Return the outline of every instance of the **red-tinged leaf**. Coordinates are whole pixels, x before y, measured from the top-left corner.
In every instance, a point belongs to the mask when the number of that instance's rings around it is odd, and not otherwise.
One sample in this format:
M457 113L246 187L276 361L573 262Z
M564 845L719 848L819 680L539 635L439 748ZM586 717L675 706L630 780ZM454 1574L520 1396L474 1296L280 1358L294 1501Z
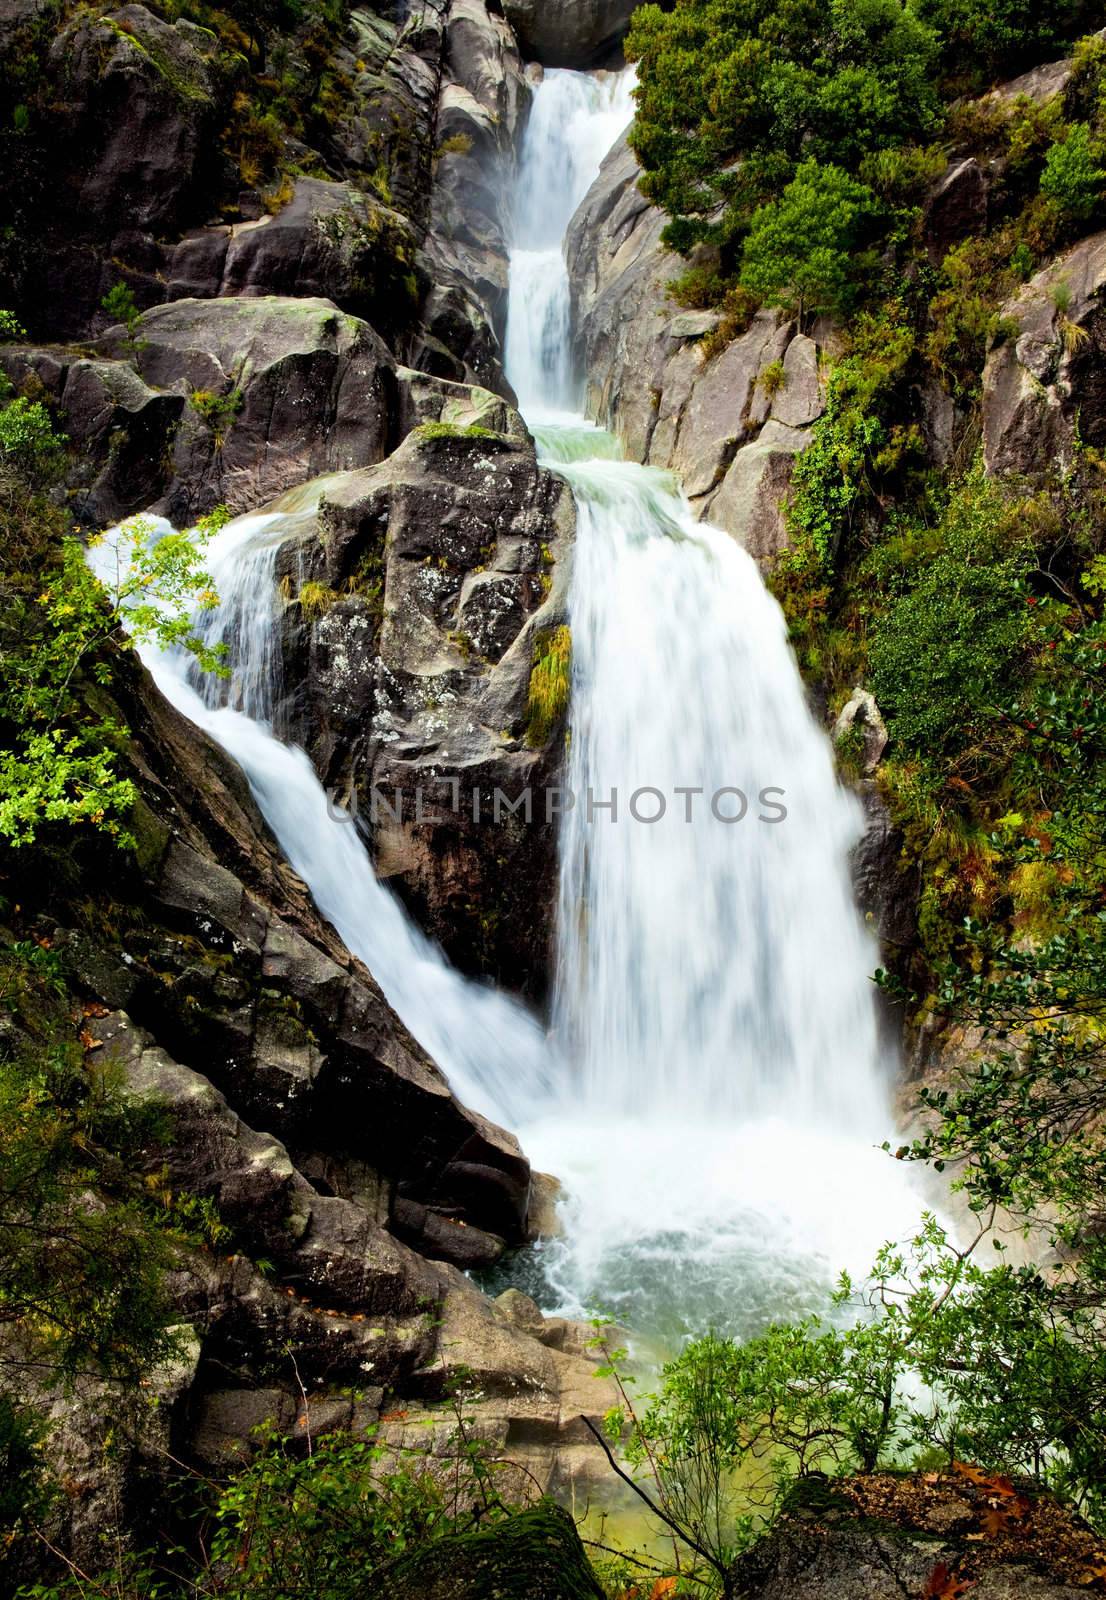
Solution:
M990 1538L996 1538L1005 1533L1009 1532L1013 1524L1013 1520L1007 1511L999 1507L991 1507L984 1511L980 1518L980 1526L985 1535Z
M966 1579L951 1571L945 1563L938 1563L931 1573L921 1600L958 1600L967 1593L973 1585L970 1580Z

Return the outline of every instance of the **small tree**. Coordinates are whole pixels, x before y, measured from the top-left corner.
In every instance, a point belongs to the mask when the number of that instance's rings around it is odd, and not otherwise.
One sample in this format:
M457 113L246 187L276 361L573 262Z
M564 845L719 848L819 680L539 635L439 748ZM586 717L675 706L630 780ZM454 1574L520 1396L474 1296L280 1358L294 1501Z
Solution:
M1086 222L1101 205L1106 188L1106 171L1101 164L1101 151L1094 141L1087 123L1074 123L1065 138L1052 145L1047 153L1040 183L1042 192L1055 204L1065 217L1075 222Z
M0 756L0 835L16 846L31 844L43 822L91 823L127 846L135 843L120 821L135 803L134 785L117 771L117 751L125 744L126 730L112 719L95 718L81 700L80 687L85 673L106 684L112 674L106 651L128 649L149 639L164 648L182 647L195 656L204 670L222 671L223 647L209 648L193 628L192 611L213 608L218 600L201 560L206 528L196 536L172 532L154 541L152 524L136 517L121 527L102 583L88 567L83 547L75 539L64 539L59 559L33 600L15 593L5 612L0 638L6 672L0 684L0 716L9 733Z
M877 207L871 190L835 165L809 160L801 164L780 198L760 207L753 216L743 255L741 282L764 301L796 312L800 320L808 312L841 310L848 301L856 273L856 254L865 226Z
M101 308L107 315L125 326L132 356L137 355L146 343L138 337L138 325L142 315L130 286L118 281L101 300Z

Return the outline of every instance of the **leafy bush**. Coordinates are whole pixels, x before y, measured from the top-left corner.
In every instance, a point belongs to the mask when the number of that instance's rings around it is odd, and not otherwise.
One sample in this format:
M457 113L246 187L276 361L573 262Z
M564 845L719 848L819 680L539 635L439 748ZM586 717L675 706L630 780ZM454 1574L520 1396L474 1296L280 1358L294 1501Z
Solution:
M944 59L948 70L955 78L981 74L983 79L1007 76L1060 54L1065 40L1072 38L1093 11L1083 0L970 0L921 0L919 11L923 18L940 33L944 42Z
M27 479L48 480L56 476L61 469L64 460L65 436L56 433L50 414L43 403L19 397L0 409L0 462Z
M152 543L152 525L136 517L119 531L111 580L103 585L89 569L82 546L71 537L47 555L46 570L37 573L34 593L13 582L0 597L0 643L4 648L6 673L0 688L0 718L7 735L0 756L0 834L11 846L31 845L43 823L90 824L131 848L135 840L122 823L136 799L133 784L119 773L116 759L127 735L117 723L91 712L81 699L89 678L105 684L110 678L109 654L152 639L164 648L181 647L193 654L205 670L222 670L222 651L208 648L192 627L191 611L218 603L202 563L203 534L172 533Z
M244 394L240 387L235 387L224 394L203 390L192 390L190 397L191 406L213 433L217 446L221 446L236 416L240 414L244 404Z
M1075 123L1069 129L1065 137L1050 148L1046 156L1040 183L1042 192L1054 202L1064 216L1076 222L1086 223L1101 206L1106 192L1106 171L1101 164L1102 152L1087 123Z
M634 13L626 53L639 64L639 106L630 138L644 170L643 189L673 218L665 238L678 251L708 237L723 246L723 272L731 269L754 211L780 194L802 161L832 163L852 175L870 151L895 148L939 129L940 105L930 73L938 45L934 34L899 0L834 0L822 10L797 8L783 13L767 0L736 6L729 0L683 0L670 12L649 4Z
M271 1427L258 1430L258 1455L214 1494L208 1534L197 1557L166 1562L163 1552L125 1553L116 1569L91 1577L75 1570L61 1585L35 1590L37 1600L188 1600L197 1595L219 1595L225 1600L279 1600L308 1595L324 1600L362 1600L375 1573L442 1538L494 1526L510 1515L496 1485L496 1467L465 1417L462 1376L452 1403L454 1426L433 1459L420 1450L388 1450L372 1429L361 1438L340 1434L310 1437L310 1403L306 1405L307 1446L281 1438Z
M1026 578L1033 556L999 490L976 476L954 495L930 560L891 604L871 646L871 682L893 737L903 749L936 761L971 742L974 730L1001 713L1023 664L1030 635L1031 608L1027 607Z
M101 309L116 322L123 324L126 330L127 341L131 349L132 355L136 355L144 346L138 335L138 326L141 316L132 288L119 281L105 295L101 301Z
M741 283L765 302L795 311L801 320L807 312L841 310L850 298L858 250L876 205L871 191L834 164L822 166L813 159L803 162L779 199L758 208L751 219L741 263Z

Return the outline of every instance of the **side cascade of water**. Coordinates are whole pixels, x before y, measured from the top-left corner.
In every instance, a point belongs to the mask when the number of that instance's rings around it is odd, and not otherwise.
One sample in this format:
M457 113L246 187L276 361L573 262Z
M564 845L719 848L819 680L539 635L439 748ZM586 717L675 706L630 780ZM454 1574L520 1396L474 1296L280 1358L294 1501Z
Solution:
M230 679L196 675L191 656L146 645L141 653L161 692L179 711L207 733L242 767L256 802L286 856L349 949L365 963L401 1020L445 1073L458 1096L472 1108L509 1126L521 1120L539 1085L548 1081L546 1039L534 1016L512 998L460 976L415 925L393 894L377 880L367 849L352 818L328 797L304 751L279 741L270 725L279 685L277 552L314 512L327 484L325 478L289 493L266 513L234 519L215 536L204 555L221 599L218 607L197 617L197 629L209 644L224 642L229 646ZM89 551L92 566L109 582L115 575L116 543L110 536ZM170 531L164 519L153 519L155 533Z
M628 119L630 74L602 81L553 71L538 88L522 156L509 315L509 370L546 462L572 483L579 515L570 610L573 658L567 779L577 803L562 824L554 1036L562 1065L552 1103L537 1105L521 1132L532 1159L566 1181L565 1237L544 1250L542 1291L577 1311L597 1302L665 1342L710 1325L744 1331L820 1303L836 1270L864 1271L881 1241L911 1226L919 1209L897 1166L875 1147L891 1126L871 976L879 956L854 907L847 855L861 834L861 807L837 782L829 742L811 718L781 614L752 560L727 534L697 521L672 475L619 460L616 443L577 414L581 392L572 377L563 240L582 186L619 118ZM533 200L536 173L563 175Z

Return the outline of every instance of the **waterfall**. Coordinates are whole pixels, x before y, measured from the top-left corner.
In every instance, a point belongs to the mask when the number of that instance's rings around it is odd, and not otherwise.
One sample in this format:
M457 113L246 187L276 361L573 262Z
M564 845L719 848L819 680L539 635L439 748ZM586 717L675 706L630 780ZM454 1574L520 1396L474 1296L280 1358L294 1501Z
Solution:
M512 998L461 977L412 922L396 898L376 878L369 854L351 817L328 798L305 752L275 738L270 722L278 682L276 552L315 510L327 484L325 478L289 493L266 513L234 519L212 539L205 561L218 586L220 605L197 618L197 629L210 645L224 640L230 647L231 678L197 677L191 656L145 644L140 653L162 693L175 707L216 741L242 768L260 810L286 856L349 949L365 963L399 1017L445 1073L460 1099L477 1111L510 1125L518 1122L547 1078L547 1049L543 1031L530 1013ZM88 552L91 566L106 582L115 582L118 545L111 534ZM151 519L155 537L170 529L165 519Z
M860 829L859 807L837 784L827 739L810 718L781 615L752 562L724 533L696 521L672 476L622 461L616 441L583 418L571 362L563 236L606 151L630 117L631 76L550 72L538 88L521 159L508 326L509 369L547 465L570 480L578 506L578 538L570 605L573 659L567 779L578 800L561 827L558 958L551 1040L523 1006L454 972L378 880L354 822L328 800L305 754L280 742L270 726L279 690L277 551L316 509L325 479L222 528L206 554L222 600L196 623L208 641L231 645L231 679L198 681L184 652L142 651L163 693L240 763L267 823L319 906L465 1102L516 1130L533 1162L564 1180L563 1235L509 1268L548 1307L582 1315L600 1304L663 1344L710 1326L739 1334L822 1304L839 1269L863 1273L881 1242L913 1228L920 1208L903 1169L875 1147L891 1125L870 980L876 952L852 905L846 856ZM110 539L89 553L106 575L117 558Z
M829 742L810 716L781 613L750 558L729 536L696 520L672 475L621 461L615 441L573 413L582 401L570 369L569 290L561 242L589 177L629 114L629 75L603 81L552 71L538 88L521 160L508 327L509 370L545 462L572 483L579 517L570 607L573 658L567 779L577 803L562 822L554 1033L560 1064L554 1095L536 1103L520 1132L531 1157L566 1182L565 1235L540 1254L540 1290L576 1312L601 1301L630 1325L669 1341L710 1326L751 1333L768 1319L813 1308L840 1267L863 1272L882 1240L914 1225L919 1207L899 1169L875 1147L892 1125L870 976L879 958L853 904L847 855L861 834L860 805L837 783Z
M575 411L578 402L573 367L569 284L562 253L566 226L598 173L601 161L632 116L632 75L627 72L595 76L565 71L548 71L536 93L519 164L515 210L515 245L510 254L510 309L506 346L506 365L524 413L532 422L542 414Z

